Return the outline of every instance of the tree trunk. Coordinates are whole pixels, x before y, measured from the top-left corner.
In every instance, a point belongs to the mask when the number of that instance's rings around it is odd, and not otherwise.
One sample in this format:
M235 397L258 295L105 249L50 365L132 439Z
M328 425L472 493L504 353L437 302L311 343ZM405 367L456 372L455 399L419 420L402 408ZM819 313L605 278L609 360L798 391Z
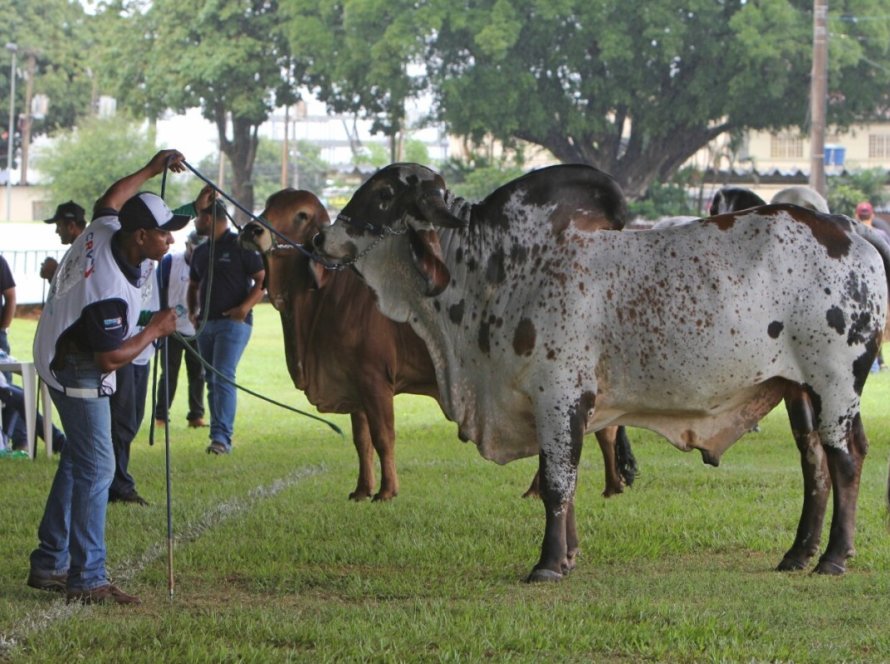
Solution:
M258 145L258 126L245 118L231 118L231 139L228 134L229 120L223 110L218 110L215 115L221 151L227 156L232 169L232 190L230 194L242 207L252 213L254 209L254 186L252 180L252 173ZM236 224L240 226L250 219L243 211L236 209L234 216Z

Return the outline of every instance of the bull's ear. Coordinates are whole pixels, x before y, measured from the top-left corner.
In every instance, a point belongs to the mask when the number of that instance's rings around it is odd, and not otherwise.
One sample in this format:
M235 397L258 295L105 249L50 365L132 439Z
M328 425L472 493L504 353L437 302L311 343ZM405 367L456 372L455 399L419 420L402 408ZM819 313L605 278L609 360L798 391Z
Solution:
M425 296L434 297L443 291L447 286L450 280L450 273L442 258L439 238L436 231L410 228L409 233L410 242L415 266L426 281L427 286Z
M445 203L443 190L439 188L431 188L422 192L417 201L418 208L424 217L426 221L437 227L450 228L460 228L465 225L463 220L452 214Z

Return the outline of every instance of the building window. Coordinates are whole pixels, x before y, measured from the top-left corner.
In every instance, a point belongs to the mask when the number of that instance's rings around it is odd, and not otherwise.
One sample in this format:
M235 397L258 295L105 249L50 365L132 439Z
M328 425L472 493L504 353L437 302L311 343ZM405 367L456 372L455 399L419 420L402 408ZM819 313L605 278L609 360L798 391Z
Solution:
M869 134L869 159L885 159L890 158L890 134Z
M787 134L772 135L770 149L771 157L777 159L787 159L802 158L804 145L803 138L798 136Z

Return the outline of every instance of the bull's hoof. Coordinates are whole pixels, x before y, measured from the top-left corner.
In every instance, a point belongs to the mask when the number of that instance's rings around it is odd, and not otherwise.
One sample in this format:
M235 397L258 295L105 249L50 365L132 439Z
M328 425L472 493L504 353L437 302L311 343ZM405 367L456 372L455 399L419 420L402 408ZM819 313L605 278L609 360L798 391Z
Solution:
M805 569L808 561L797 558L792 558L786 557L780 562L776 568L777 571L797 571Z
M846 569L844 564L822 559L819 562L813 571L814 574L819 574L837 576L845 575Z
M614 486L607 485L601 495L606 498L623 493L623 485L619 484L620 485Z
M348 495L349 501L360 502L367 500L372 497L369 492L361 491L356 490Z
M526 579L526 582L530 583L545 582L557 582L562 580L564 574L545 568L535 568Z
M393 499L398 495L394 492L380 492L373 496L373 502L385 502L389 501Z
M564 574L567 574L575 569L577 562L578 553L581 550L577 549L568 554L562 566L562 570Z

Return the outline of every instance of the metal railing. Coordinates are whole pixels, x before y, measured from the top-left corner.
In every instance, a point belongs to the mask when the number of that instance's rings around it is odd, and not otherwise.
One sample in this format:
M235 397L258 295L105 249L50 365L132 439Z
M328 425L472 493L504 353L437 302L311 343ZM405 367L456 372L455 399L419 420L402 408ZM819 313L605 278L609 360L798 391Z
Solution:
M39 277L40 268L45 258L50 257L60 260L68 248L62 247L58 249L27 249L3 250L2 255L7 262L16 282L16 299L18 304L40 304L45 296L46 282Z

